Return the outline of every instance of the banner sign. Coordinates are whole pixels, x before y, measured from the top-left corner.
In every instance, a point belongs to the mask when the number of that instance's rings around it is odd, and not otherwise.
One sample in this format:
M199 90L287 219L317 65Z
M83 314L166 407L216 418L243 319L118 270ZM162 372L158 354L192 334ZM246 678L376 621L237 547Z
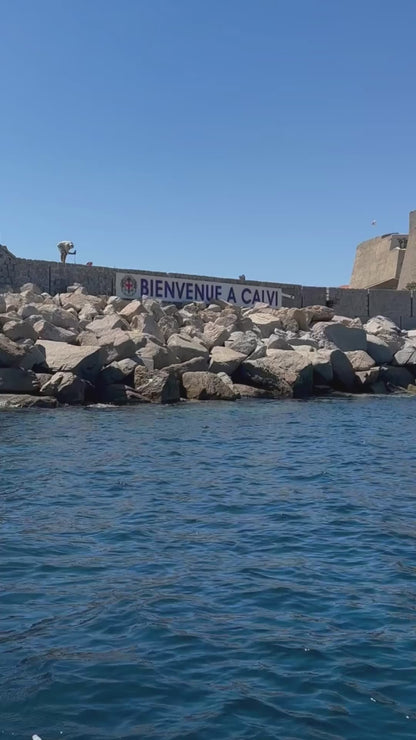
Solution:
M157 275L133 273L118 273L116 275L116 296L126 299L152 298L169 303L203 302L208 304L219 299L241 306L250 306L256 303L261 302L279 309L282 305L282 289L250 285L244 282L238 283L228 283L171 277L161 277Z

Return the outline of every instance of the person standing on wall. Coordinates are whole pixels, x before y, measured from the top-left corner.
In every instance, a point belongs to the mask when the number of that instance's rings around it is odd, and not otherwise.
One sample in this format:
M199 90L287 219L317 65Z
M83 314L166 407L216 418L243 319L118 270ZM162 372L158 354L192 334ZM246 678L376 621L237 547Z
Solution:
M74 245L73 242L67 241L62 241L57 244L58 251L59 249L60 255L61 263L64 264L66 263L66 259L68 255L76 255L76 250L73 250Z

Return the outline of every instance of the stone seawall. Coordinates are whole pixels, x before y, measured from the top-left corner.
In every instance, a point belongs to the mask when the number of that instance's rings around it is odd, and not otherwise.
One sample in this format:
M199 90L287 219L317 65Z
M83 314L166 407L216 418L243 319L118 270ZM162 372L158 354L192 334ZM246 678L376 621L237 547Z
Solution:
M18 291L26 283L31 282L37 285L43 291L52 295L65 292L70 285L77 283L83 285L89 294L110 296L115 294L117 272L137 273L161 276L161 278L198 279L240 284L240 281L234 278L180 274L176 273L152 272L141 270L80 265L69 263L63 265L59 262L24 259L16 257L4 247L0 246L0 290ZM373 316L381 314L390 318L402 329L416 329L416 297L413 291L401 290L390 290L344 289L336 287L307 286L272 282L245 280L247 286L273 288L281 288L283 292L283 306L301 308L312 305L326 305L334 308L337 314L352 318L359 318L364 322Z
M0 293L0 408L53 407L64 405L167 403L202 400L236 400L242 398L296 398L336 392L361 393L387 393L397 389L416 393L416 330L403 331L389 319L378 316L364 323L360 319L336 315L333 308L324 306L274 308L266 304L244 307L218 300L211 303L191 302L181 308L173 304L162 305L155 299L129 300L114 296L89 294L85 287L78 285L69 286L67 291L52 295L30 282L15 292Z

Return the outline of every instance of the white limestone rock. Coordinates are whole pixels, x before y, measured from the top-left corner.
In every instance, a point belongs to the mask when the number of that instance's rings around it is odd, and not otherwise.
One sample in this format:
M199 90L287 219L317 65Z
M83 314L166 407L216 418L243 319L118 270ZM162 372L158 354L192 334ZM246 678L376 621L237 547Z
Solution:
M322 348L327 348L336 347L344 352L349 351L361 350L366 351L367 345L366 333L363 329L354 327L348 327L341 323L331 322L318 322L312 326L311 334L313 338L317 340Z
M306 396L312 394L313 384L313 366L309 359L300 353L293 350L275 350L273 356L253 360L249 359L242 363L238 381L256 386L279 391L282 396L289 396L293 394L296 397Z
M250 331L238 331L232 332L227 340L225 340L224 345L235 351L245 355L247 357L255 351L259 343L258 335L254 332L249 330Z
M211 354L211 358L209 366L209 371L215 373L225 373L230 376L232 375L246 358L245 354L236 352L232 349L228 347L222 347L216 346L212 348Z
M251 322L259 329L262 337L267 339L273 333L275 329L282 329L282 323L280 319L273 315L269 313L257 313L257 312L250 315Z
M181 334L172 334L169 338L167 342L168 347L177 355L179 363L197 357L204 357L208 359L209 354L207 348L199 341L195 339L189 338Z
M230 336L230 330L226 327L222 325L216 325L213 321L209 321L203 326L202 341L210 351L214 346L223 346Z
M34 338L42 339L59 342L65 342L69 344L74 344L77 340L78 332L71 331L58 326L56 326L42 319L33 324Z
M64 343L44 340L38 340L36 344L44 349L45 353L45 365L53 372L71 372L87 380L94 380L103 364L103 355L101 347L91 346L75 346Z
M365 371L370 369L376 365L375 361L366 351L358 350L360 351L345 352L345 354L349 360L355 372L360 371Z
M147 340L145 346L136 351L137 356L142 359L145 365L151 369L162 369L172 364L176 364L180 361L175 348L158 344L148 339Z
M130 327L127 321L116 314L114 315L109 315L99 318L94 319L91 323L87 324L86 330L92 332L95 336L99 337L115 330L128 330Z
M104 365L110 364L112 362L134 357L136 352L136 347L134 343L127 332L117 328L106 332L98 336L98 343L102 351L102 360Z

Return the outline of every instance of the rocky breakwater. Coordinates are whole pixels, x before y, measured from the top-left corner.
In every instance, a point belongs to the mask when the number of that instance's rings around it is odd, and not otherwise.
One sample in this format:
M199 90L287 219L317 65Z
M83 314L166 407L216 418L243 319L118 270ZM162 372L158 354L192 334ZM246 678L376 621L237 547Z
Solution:
M210 304L190 303L181 308L149 299L129 301L114 297L88 295L83 286L73 285L66 293L53 296L42 292L33 284L27 284L18 292L0 294L0 407L55 407L59 405L169 403L185 400L235 400L242 397L263 398L303 397L337 391L353 393L385 393L398 389L416 391L416 331L402 331L390 320L378 315L363 325L360 320L335 315L332 309L321 306L273 309L261 303L247 309L220 302Z

